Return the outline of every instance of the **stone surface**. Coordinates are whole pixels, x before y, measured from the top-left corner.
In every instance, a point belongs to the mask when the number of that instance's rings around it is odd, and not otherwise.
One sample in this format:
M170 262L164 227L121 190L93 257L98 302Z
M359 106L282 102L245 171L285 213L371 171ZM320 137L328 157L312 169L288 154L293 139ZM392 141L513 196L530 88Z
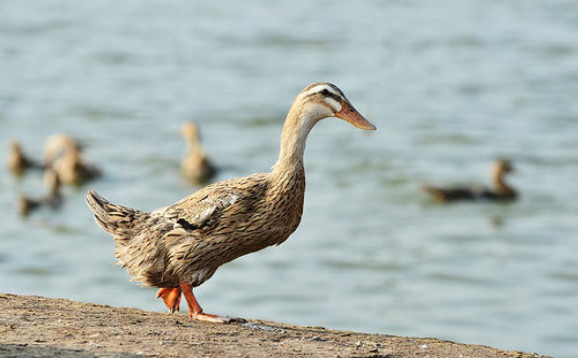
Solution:
M184 314L174 314L151 312L128 308L121 308L34 296L0 294L0 357L57 357L74 358L97 357L180 357L252 357L372 357L376 358L421 357L472 357L479 358L516 357L520 358L543 357L537 354L502 350L486 346L455 343L431 338L417 338L330 330L319 327L305 327L249 319L246 324L215 324L192 321Z

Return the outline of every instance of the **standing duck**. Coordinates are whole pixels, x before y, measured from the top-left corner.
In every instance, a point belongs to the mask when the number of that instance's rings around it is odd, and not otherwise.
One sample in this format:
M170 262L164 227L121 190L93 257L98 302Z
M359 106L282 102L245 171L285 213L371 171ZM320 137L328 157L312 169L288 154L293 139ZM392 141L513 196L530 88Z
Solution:
M307 136L317 122L328 117L338 117L361 129L373 131L377 128L356 111L339 88L329 83L314 83L302 90L293 102L282 129L279 159L269 173L260 173L215 183L200 189L174 204L149 212L141 211L108 202L94 191L88 191L87 202L99 226L114 237L116 258L132 277L146 286L160 287L156 297L161 297L171 313L178 310L181 294L186 298L190 318L214 322L227 323L238 319L204 313L193 293L193 289L208 280L220 266L239 257L285 241L296 229L300 222L303 208L305 181L303 158Z
M513 166L509 160L503 159L497 159L492 167L491 176L493 184L493 188L463 187L442 188L430 186L423 186L422 189L431 195L436 202L446 202L462 200L483 200L506 201L512 201L516 199L518 195L516 191L505 180L505 176L514 170Z
M181 171L185 177L195 184L202 184L207 182L216 174L216 170L214 166L206 155L201 145L198 129L194 122L190 121L182 125L181 133L187 142L188 147L187 152L181 163Z
M7 158L6 163L8 168L12 173L14 175L19 177L23 175L26 170L30 168L42 168L43 166L35 162L24 154L21 145L19 141L13 138L10 142L10 147Z
M25 216L31 212L41 207L49 207L53 209L59 208L62 204L62 198L60 188L61 183L57 173L50 169L46 169L43 180L45 185L49 189L49 194L43 198L37 199L24 196L21 196L18 201L18 207L20 215Z

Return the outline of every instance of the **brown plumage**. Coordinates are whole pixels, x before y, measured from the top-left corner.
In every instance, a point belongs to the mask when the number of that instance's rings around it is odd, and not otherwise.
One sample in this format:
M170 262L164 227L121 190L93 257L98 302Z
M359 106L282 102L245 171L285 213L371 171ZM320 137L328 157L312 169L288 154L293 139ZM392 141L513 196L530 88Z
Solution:
M446 202L464 200L483 200L506 201L511 201L516 199L518 195L515 189L505 182L505 175L513 171L513 166L509 160L499 159L493 165L491 173L493 188L465 187L456 187L444 188L429 186L423 186L422 189L431 195L434 200L438 202Z
M305 88L296 98L291 107L282 130L280 155L271 172L255 174L246 177L230 179L207 186L172 205L149 212L144 212L108 202L93 191L88 192L87 203L95 215L96 222L115 238L115 254L120 264L125 267L133 279L147 286L161 287L156 297L162 297L170 312L178 309L181 293L185 295L191 318L227 323L231 319L203 313L192 292L192 288L200 285L212 276L219 266L239 257L285 241L297 227L302 216L305 184L303 157L306 139L311 129L319 120L329 117L341 118L362 129L371 130L376 128L356 111L337 87L328 83L315 83Z
M216 169L206 154L202 147L197 125L193 122L189 121L182 126L181 133L187 143L187 152L181 163L181 171L184 176L194 184L203 184L208 182L216 173Z
M47 169L44 175L44 183L49 191L48 195L38 199L25 196L20 196L18 199L18 210L21 215L25 216L42 207L48 207L54 209L59 208L62 204L62 198L60 190L61 183L57 174L54 170Z

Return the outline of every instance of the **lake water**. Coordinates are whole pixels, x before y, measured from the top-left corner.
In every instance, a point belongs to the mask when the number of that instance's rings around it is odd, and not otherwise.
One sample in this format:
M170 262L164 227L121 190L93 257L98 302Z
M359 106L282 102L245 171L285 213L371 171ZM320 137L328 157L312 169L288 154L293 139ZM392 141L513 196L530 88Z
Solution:
M295 94L312 81L329 81L339 85L359 111L380 128L369 135L333 118L323 121L311 132L306 153L307 187L304 217L299 228L285 244L242 258L222 267L213 278L195 291L207 312L396 335L427 336L572 358L578 351L578 13L574 1L364 1L360 2L226 1L215 2L134 0L85 2L57 0L51 1L5 1L0 4L0 146L4 158L10 137L19 138L28 154L40 158L45 138L54 132L66 132L82 140L87 158L105 170L103 179L78 188L65 188L66 204L59 212L41 211L26 218L18 217L14 204L18 194L40 195L44 190L38 172L17 181L5 170L0 171L0 291L57 297L164 312L154 290L139 288L114 262L112 239L96 226L83 200L89 187L115 202L149 210L172 203L195 189L180 178L179 163L185 148L178 131L185 120L194 119L200 124L207 151L221 169L218 180L268 170L277 158L280 127ZM509 180L522 194L517 203L435 205L419 189L421 184L487 183L489 166L496 156L512 158L518 171Z

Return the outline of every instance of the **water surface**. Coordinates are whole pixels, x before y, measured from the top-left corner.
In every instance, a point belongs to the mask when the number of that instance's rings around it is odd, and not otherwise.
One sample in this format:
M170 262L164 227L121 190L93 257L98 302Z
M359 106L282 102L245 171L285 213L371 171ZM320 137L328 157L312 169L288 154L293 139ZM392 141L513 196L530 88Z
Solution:
M3 154L11 137L19 138L29 154L40 158L45 137L55 132L68 132L86 143L86 156L105 170L104 179L79 188L65 188L66 204L60 212L43 211L22 219L13 208L18 193L42 194L41 177L33 172L20 181L0 171L0 290L7 292L42 295L161 311L164 305L154 297L155 290L138 288L114 262L112 240L95 225L83 201L86 190L91 187L113 201L148 210L167 205L195 190L179 176L178 165L185 148L178 131L185 120L194 119L200 124L207 151L222 169L217 180L268 170L277 158L279 133L285 114L296 93L312 81L330 81L341 87L359 111L378 126L378 133L366 134L334 118L323 121L311 133L306 152L307 188L303 224L286 243L229 263L195 293L208 312L397 335L428 336L571 358L578 350L578 204L577 12L573 1L466 2L366 1L360 3L265 1L203 3L174 1L80 2L59 0L4 2L0 5L0 138ZM487 183L490 163L498 156L512 158L518 171L510 180L522 194L518 203L440 206L432 204L419 189L421 184Z

